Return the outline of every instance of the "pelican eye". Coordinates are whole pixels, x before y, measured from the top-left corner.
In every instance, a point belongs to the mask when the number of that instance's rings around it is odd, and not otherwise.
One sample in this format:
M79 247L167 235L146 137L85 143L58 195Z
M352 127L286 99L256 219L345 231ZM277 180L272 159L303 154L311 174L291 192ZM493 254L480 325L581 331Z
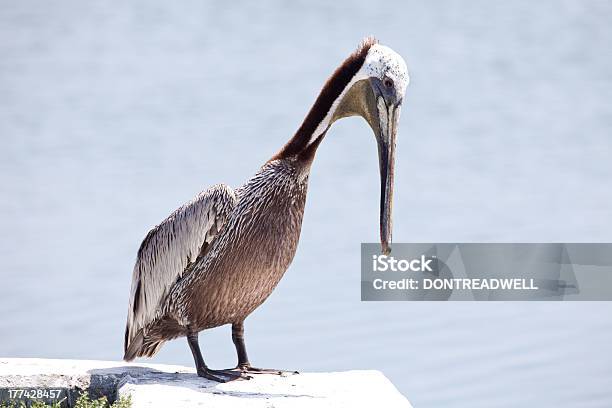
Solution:
M383 84L386 88L390 88L389 89L393 87L393 80L387 77L386 76L383 80Z

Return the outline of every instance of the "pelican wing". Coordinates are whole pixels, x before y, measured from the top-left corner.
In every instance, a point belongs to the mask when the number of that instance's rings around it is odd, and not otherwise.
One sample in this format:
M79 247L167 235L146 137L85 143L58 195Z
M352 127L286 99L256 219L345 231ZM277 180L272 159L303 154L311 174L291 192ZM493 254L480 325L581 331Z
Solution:
M235 192L229 187L223 184L218 184L201 193L192 200L179 208L147 234L140 246L134 268L125 337L124 351L126 351L135 336L157 317L159 307L172 285L183 273L189 264L195 261L199 254L204 252L218 233L235 207L237 200Z

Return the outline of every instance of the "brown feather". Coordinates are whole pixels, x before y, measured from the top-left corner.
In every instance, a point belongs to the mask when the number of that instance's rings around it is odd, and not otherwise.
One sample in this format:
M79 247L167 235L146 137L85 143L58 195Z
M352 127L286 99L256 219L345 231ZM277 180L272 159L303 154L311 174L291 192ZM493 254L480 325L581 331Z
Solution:
M339 96L362 66L369 50L373 45L379 42L373 37L367 37L362 41L358 47L334 72L327 80L310 110L300 127L292 138L277 154L273 156L270 160L274 160L286 158L296 155L306 149L311 136L322 121L331 108L334 102Z

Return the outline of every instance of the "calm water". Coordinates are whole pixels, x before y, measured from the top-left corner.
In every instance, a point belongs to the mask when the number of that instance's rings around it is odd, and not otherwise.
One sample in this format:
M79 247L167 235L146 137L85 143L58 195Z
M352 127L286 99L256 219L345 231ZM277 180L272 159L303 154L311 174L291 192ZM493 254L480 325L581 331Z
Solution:
M279 148L296 129L327 76L366 34L374 34L405 57L412 75L399 133L394 237L396 241L612 241L612 109L611 4L587 1L443 2L358 2L347 4L308 1L297 4L223 2L223 6L206 6L198 2L88 2L3 1L0 13L0 317L0 356L120 359L131 272L138 245L148 229L197 192L221 181L237 187ZM361 119L339 122L322 145L314 165L300 248L290 269L272 297L247 320L247 344L254 364L317 371L369 368L382 370L417 407L608 407L612 405L612 305L608 303L361 303L359 299L359 242L377 240L378 174L374 139ZM201 335L205 357L212 366L230 366L235 358L227 326ZM183 339L167 344L154 361L191 365L191 356Z

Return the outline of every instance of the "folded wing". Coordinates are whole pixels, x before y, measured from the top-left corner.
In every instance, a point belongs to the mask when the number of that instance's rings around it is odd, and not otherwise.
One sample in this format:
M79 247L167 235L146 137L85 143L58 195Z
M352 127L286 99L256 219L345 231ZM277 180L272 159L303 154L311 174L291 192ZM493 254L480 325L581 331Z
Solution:
M124 350L126 354L125 358L131 359L127 352L131 342L138 333L144 330L157 316L160 304L173 284L183 273L188 265L196 260L199 254L204 252L221 229L236 205L237 200L235 192L229 187L223 184L218 184L201 193L192 200L179 208L147 234L140 247L134 268L126 328Z

